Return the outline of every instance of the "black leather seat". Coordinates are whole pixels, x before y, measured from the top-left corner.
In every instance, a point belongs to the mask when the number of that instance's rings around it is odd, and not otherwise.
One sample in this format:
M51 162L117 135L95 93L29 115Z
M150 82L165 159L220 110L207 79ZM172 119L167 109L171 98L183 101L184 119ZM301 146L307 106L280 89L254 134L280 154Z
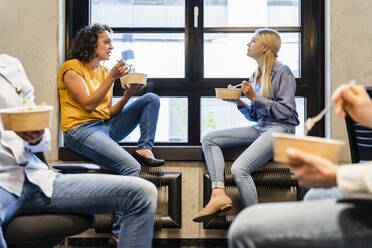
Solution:
M45 248L53 247L63 240L66 237L80 233L88 229L92 224L94 220L94 216L90 215L70 214L37 214L33 215L29 215L17 216L4 226L4 236L9 247L24 247Z
M352 163L357 163L364 162L372 160L372 129L363 126L355 122L351 117L347 115L345 119L347 128ZM368 93L372 98L372 87L366 87Z

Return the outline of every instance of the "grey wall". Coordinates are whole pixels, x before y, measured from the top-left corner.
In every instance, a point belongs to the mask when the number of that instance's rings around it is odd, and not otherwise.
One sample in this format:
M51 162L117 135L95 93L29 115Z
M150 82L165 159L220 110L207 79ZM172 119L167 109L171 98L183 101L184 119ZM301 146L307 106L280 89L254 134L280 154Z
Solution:
M51 129L52 135L52 151L46 154L49 160L57 160L58 107L57 76L61 61L63 61L62 55L64 54L62 50L64 41L63 33L64 15L64 0L0 0L0 53L5 53L20 59L24 66L29 79L34 84L36 95L36 103L46 102L48 104L54 106L53 117L53 121Z
M372 0L330 0L330 24L329 28L330 32L330 72L331 92L337 88L341 84L345 83L354 78L359 83L365 85L372 85L372 46L371 42L372 38ZM344 120L332 114L331 119L331 137L347 141L347 134ZM350 161L350 154L347 146L347 150L342 159L345 163Z

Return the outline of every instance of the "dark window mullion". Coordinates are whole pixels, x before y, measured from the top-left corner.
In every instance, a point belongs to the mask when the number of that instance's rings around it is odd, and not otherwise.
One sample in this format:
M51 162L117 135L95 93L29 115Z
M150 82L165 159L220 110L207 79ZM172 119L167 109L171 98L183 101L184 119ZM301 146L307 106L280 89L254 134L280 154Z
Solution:
M200 145L200 134L201 122L200 112L201 114L200 105L200 96L198 90L198 85L203 75L203 40L202 36L203 14L203 1L192 1L186 0L186 9L188 9L187 21L186 24L188 28L189 33L187 43L188 41L187 52L187 60L185 61L189 68L188 74L185 76L188 80L190 94L188 100L188 139L189 145ZM196 5L199 9L198 26L196 29L194 26L194 8Z
M72 0L67 0L66 5L66 21L65 44L65 50L66 56L65 56L67 59L68 52L70 48L73 37L76 35L77 31L84 27L85 26L89 25L90 13L90 1L88 0L78 0L80 1Z
M314 116L323 109L325 100L324 77L324 5L322 1L314 0L301 0L301 21L303 29L301 40L302 44L301 57L301 72L302 78L300 86L304 94L307 98L307 110L308 116ZM310 131L309 135L321 136L325 135L324 129L325 127L324 119Z
M200 145L200 135L201 119L200 112L201 114L200 107L200 95L196 94L196 92L192 93L194 94L189 95L188 102L188 141L190 145Z
M192 22L191 10L190 12L191 6L191 1L185 0L185 77L186 81L191 79L192 67L192 42L190 41L192 36L192 25L191 20Z
M237 32L235 33L246 32L252 33L256 30L264 27L209 27L203 29L204 33L211 32L227 32L225 33L232 32ZM302 27L283 27L271 26L269 27L265 27L266 28L270 28L282 33L293 32L301 32Z
M127 28L123 27L112 27L112 29L114 32L115 33L184 33L185 29L183 28L172 28L150 27L152 28L136 27Z
M202 32L203 18L203 12L202 8L203 4L203 1L188 1L189 13L190 40L189 38L190 45L191 61L188 62L191 64L191 73L190 77L192 82L198 81L202 78L203 72L203 36ZM198 27L196 29L194 26L194 7L198 7L199 9Z

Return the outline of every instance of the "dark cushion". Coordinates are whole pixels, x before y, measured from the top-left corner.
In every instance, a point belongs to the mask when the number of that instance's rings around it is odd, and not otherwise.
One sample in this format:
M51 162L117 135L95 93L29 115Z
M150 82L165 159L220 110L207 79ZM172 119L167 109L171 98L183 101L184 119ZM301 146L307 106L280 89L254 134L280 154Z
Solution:
M4 236L8 244L30 244L52 242L55 240L56 243L68 236L74 235L82 232L88 229L92 224L94 220L94 216L90 215L66 214L36 214L32 215L25 215L16 217L6 224L3 230Z

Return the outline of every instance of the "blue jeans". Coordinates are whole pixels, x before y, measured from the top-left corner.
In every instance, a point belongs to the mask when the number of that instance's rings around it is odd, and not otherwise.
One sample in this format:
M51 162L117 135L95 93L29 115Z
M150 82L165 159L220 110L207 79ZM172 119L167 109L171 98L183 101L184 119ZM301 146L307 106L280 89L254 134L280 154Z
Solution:
M18 214L45 213L76 213L87 214L106 213L116 211L123 211L123 217L120 223L119 242L118 247L151 247L152 243L154 221L157 203L157 189L152 183L138 177L97 174L65 174L57 177L54 182L52 198L48 198L40 191L39 187L31 183L26 179L21 196L17 197L0 187L0 220L2 226L14 216ZM0 227L0 243L1 247L7 247Z
M140 172L140 164L127 152L117 143L131 133L139 123L141 135L137 146L140 150L146 148L151 150L153 148L160 103L159 98L156 94L148 93L139 98L135 101L124 108L121 113L106 121L102 120L94 122L85 123L65 132L64 137L66 145L75 151L87 157L121 175L129 175L138 176Z
M332 187L330 188L312 188L306 193L304 197L304 201L316 200L333 199L337 200L343 197L343 195L341 191L340 191L338 187Z
M358 247L356 248L371 247L372 239L372 210L371 206L356 206L352 204L342 203L336 203L336 201L331 199L325 200L317 200L301 202L273 203L265 203L249 207L241 211L230 227L228 234L229 248L254 248L273 247L277 248L308 247L321 248L319 247L347 248Z
M153 147L160 104L159 97L155 94L151 93L147 93L136 100L124 108L121 113L106 121L102 120L94 122L85 123L65 132L64 137L66 145L75 151L91 159L97 163L106 167L120 175L124 175L139 176L141 167L135 158L134 158L117 143L131 133L139 123L141 135L137 146L140 150L146 148L151 150ZM120 230L119 224L121 216L120 211L115 214L114 224L112 231L113 235L117 237Z
M231 171L233 178L239 190L243 205L249 206L257 203L257 194L255 185L251 176L252 173L273 158L273 139L272 132L290 133L294 133L295 129L294 125L263 121L253 126L220 130L211 132L205 135L202 140L202 146L206 162L211 179L212 184L212 188L224 188L224 176L225 162L221 148L240 147L249 146L232 164Z

